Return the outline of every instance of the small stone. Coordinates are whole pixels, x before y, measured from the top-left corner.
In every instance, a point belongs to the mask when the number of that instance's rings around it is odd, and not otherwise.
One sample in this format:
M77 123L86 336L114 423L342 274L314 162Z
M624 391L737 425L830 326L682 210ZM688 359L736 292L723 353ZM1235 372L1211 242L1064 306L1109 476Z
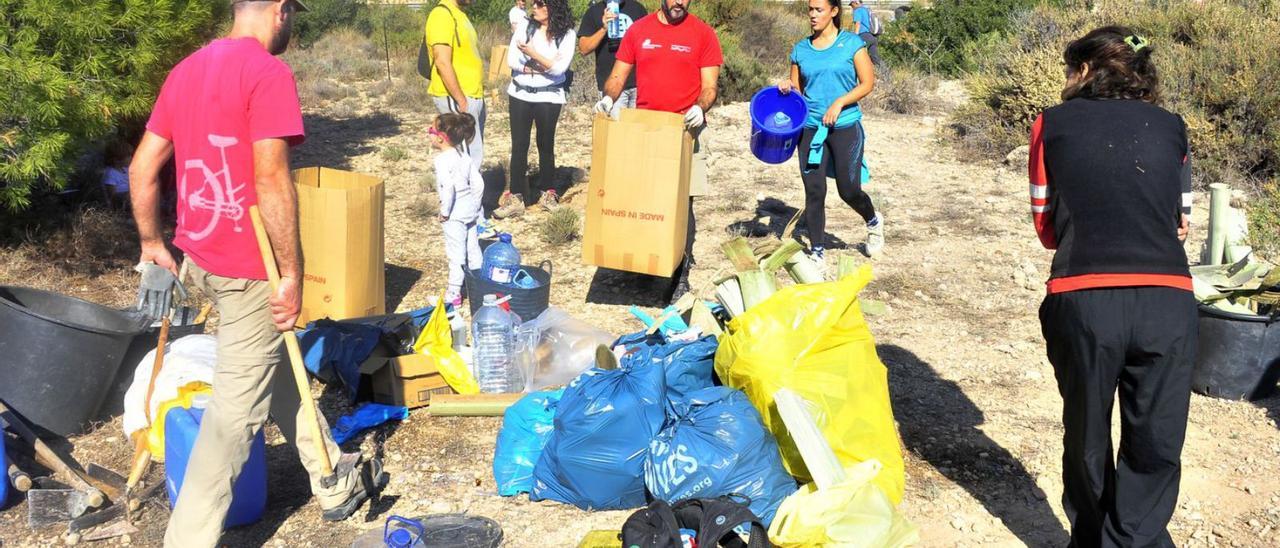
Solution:
M127 534L120 537L120 543L123 545L130 545L132 540L130 535L127 535Z
M1259 520L1255 519L1249 519L1248 524L1251 528L1256 529L1260 528L1261 524Z
M447 502L442 501L438 501L431 504L428 508L428 514L443 514L452 513L454 509L452 505Z
M1253 486L1246 486L1244 490L1245 490L1247 494L1251 495L1255 495L1255 490Z
M950 525L955 529L963 531L966 524L964 520L959 517L957 517L950 521Z

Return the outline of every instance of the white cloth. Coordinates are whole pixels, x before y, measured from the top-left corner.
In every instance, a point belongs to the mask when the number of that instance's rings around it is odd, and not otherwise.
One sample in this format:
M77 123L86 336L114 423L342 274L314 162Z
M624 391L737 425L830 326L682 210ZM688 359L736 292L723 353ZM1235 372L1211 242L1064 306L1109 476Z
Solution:
M446 255L449 263L448 286L446 293L446 300L451 301L460 295L465 275L463 270L464 264L468 270L480 270L482 263L482 253L478 241L479 240L475 221L463 223L452 219L442 223L446 249Z
M514 33L508 49L508 63L513 72L512 81L508 86L507 95L528 102L566 104L567 92L563 87L567 77L567 73L576 51L576 33L570 29L560 41L550 40L544 32L535 32L532 38L528 38L527 22ZM546 72L526 74L522 71L530 61L530 57L521 52L518 47L527 41L537 53L553 62ZM551 86L559 86L554 90L532 92L520 87L530 88L543 88Z
M162 403L177 396L179 388L193 382L213 383L214 371L217 360L217 341L215 336L202 334L183 337L166 344L163 364L151 398L150 415L154 417ZM154 348L135 366L133 379L124 399L123 429L126 436L150 426L144 408L146 393L155 359Z
M483 98L475 98L469 97L466 111L476 119L477 126L475 135L471 141L467 143L466 150L477 172L482 169L483 153L483 136L487 111ZM438 113L459 112L456 102L449 96L432 98Z
M472 223L481 216L481 199L484 187L483 179L471 158L455 147L441 153L434 160L434 164L438 195L440 202L440 215L452 220L467 223Z
M508 13L508 18L511 26L514 33L528 18L527 12L523 9L514 5Z

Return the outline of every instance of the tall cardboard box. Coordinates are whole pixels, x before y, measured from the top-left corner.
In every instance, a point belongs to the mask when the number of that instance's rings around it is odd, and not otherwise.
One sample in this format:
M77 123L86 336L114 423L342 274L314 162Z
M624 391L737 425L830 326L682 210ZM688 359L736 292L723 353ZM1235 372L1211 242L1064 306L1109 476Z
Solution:
M496 85L504 83L511 77L511 70L507 62L508 52L509 47L506 43L492 46L488 69L487 82L491 85Z
M585 264L669 278L683 258L688 218L691 165L693 146L691 136L685 131L683 115L635 109L623 109L619 121L598 114L593 125L593 148L583 241L583 259Z
M304 260L303 303L298 325L322 318L342 319L383 314L385 310L384 239L384 184L379 178L327 168L312 167L295 170L293 174L298 192L301 242Z

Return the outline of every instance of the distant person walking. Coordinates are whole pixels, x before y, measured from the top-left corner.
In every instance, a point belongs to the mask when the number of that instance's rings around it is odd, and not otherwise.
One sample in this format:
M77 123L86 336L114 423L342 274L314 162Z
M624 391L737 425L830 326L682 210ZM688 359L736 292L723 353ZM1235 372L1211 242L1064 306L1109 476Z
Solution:
M648 15L646 8L637 0L621 0L616 2L618 8L617 14L608 8L615 2L600 0L590 5L583 14L578 31L578 52L584 56L594 54L595 58L595 75L598 89L603 98L606 81L613 68L622 39L633 24ZM635 74L631 73L623 85L623 89L613 106L615 117L619 108L636 108ZM616 36L610 37L611 23L616 24Z
M576 34L567 0L531 0L531 18L513 36L509 46L507 60L514 76L508 87L511 134L511 156L509 165L510 191L504 195L500 207L493 215L500 219L521 215L525 208L536 203L549 211L558 205L556 182L555 134L560 114L567 97L568 70L574 56ZM527 174L531 127L535 127L539 159L539 182L536 188L530 189Z
M720 44L714 30L699 18L687 12L692 0L662 0L660 10L635 22L622 39L613 68L605 84L603 97L595 106L596 113L615 113L614 105L620 98L634 67L636 75L636 104L638 108L684 114L685 127L694 135L696 153L701 147L697 139L706 126L705 113L712 107L717 97L718 78L723 60ZM688 276L694 263L693 248L696 231L696 221L691 198L687 231L685 257L675 273L670 300L675 301L689 290Z
M871 93L875 84L875 69L863 42L858 35L840 30L840 0L808 0L808 11L813 35L796 43L790 55L790 76L777 86L782 93L800 92L806 99L808 110L797 152L805 191L805 217L812 255L825 267L826 231L825 203L828 177L833 174L840 198L856 211L866 223L867 235L863 252L872 257L880 254L884 245L884 222L876 213L872 200L861 187L868 175L864 158L865 137L859 101Z
M512 33L515 34L518 29L528 18L528 14L526 10L526 0L516 0L513 6L508 13L508 20L510 24Z
M469 18L459 7L471 4L471 0L440 0L438 5L430 10L425 28L425 39L432 55L432 69L428 91L439 113L458 112L470 113L477 123L476 135L466 144L467 151L478 171L481 167L483 158L483 136L486 114L483 98L484 67L477 44L477 33Z
M434 160L438 196L440 201L439 220L442 225L449 268L445 302L458 307L462 301L462 287L465 277L464 269L477 270L481 269L482 257L476 225L482 216L481 200L483 191L483 183L480 174L464 150L463 144L469 141L476 128L475 120L467 113L445 113L439 115L428 131L433 147L441 153Z
M1191 182L1186 124L1180 117L1162 109L1151 44L1128 28L1104 26L1067 45L1064 55L1067 78L1061 104L1045 110L1032 126L1029 167L1032 213L1036 231L1045 248L1056 249L1039 317L1063 403L1063 505L1071 525L1071 546L1173 547L1167 527L1177 502L1198 329L1197 308L1182 241L1187 237ZM1111 434L1112 413L1118 388L1121 421L1118 462Z
M881 31L879 23L868 7L864 6L862 0L851 0L850 5L853 11L853 30L865 43L872 62L877 67L882 67L882 62L878 52L878 36Z
M297 451L326 521L345 520L385 482L379 458L361 464L360 453L343 454L325 425L320 430L324 447L337 472L336 484L323 484L320 456L307 428L298 425L306 419L290 367L282 362L282 331L292 329L301 311L304 265L299 237L298 200L289 169L289 147L304 141L303 121L293 73L277 56L288 47L295 11L306 10L301 1L234 1L234 23L227 37L213 41L181 61L166 78L129 169L133 210L141 242L140 262L152 262L177 274L177 264L164 241L159 209L160 193L159 172L172 155L179 167L177 227L173 244L185 252L194 284L213 300L220 315L212 396L191 451L181 491L168 523L164 543L168 547L214 547L219 541L232 498L232 488L250 454L252 442L270 416ZM282 276L277 289L271 289L247 210L258 205Z

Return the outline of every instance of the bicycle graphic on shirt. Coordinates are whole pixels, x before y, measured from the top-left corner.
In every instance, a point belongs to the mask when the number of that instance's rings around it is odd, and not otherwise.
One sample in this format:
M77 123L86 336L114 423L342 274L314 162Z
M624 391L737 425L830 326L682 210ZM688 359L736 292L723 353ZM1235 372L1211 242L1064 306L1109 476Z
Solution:
M202 159L190 159L185 161L183 177L180 181L180 195L186 196L187 209L208 211L212 212L207 223L198 230L188 225L180 219L180 224L185 229L192 240L199 241L209 236L217 227L221 218L225 217L230 219L235 223L233 228L235 232L243 232L240 222L245 214L244 198L237 195L246 186L233 184L225 150L239 143L235 137L218 136L210 134L208 138L210 144L219 149L222 166L218 171L212 171ZM188 194L188 184L187 179L191 169L198 169L202 171L203 185L193 193Z

